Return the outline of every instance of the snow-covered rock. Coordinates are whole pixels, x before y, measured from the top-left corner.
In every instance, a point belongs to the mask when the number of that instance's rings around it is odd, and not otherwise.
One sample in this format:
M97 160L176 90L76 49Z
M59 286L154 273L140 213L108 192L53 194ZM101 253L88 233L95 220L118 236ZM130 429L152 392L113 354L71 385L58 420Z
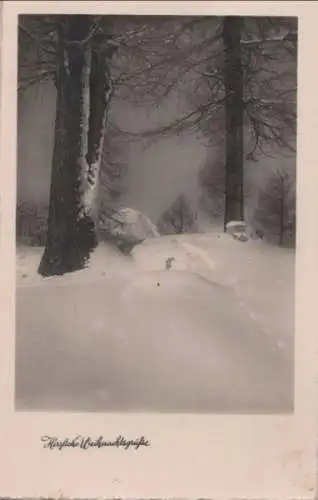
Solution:
M226 225L226 233L233 235L236 233L240 233L241 232L246 233L247 231L247 226L245 222L243 221L229 221Z
M245 242L249 240L250 238L250 233L249 228L247 225L244 221L231 221L226 224L226 233L230 235L235 239L239 241Z
M101 221L101 234L104 238L115 242L120 249L125 252L130 252L133 247L148 238L160 236L156 227L146 215L132 208L123 208L117 210L111 215Z

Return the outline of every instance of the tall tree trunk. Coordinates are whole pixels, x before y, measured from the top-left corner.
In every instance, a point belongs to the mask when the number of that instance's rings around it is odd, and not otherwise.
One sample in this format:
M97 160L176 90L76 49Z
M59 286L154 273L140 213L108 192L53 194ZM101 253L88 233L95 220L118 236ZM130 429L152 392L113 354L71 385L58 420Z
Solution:
M57 101L54 151L53 156L47 240L45 250L38 271L43 276L59 275L81 269L85 266L98 241L98 190L100 166L107 112L111 91L111 84L107 61L102 51L94 48L90 39L93 21L91 16L68 16L60 27L57 59Z
M225 109L226 131L226 151L225 174L225 207L224 224L232 220L244 221L244 189L243 166L243 115L244 111L243 100L243 74L241 54L241 44L242 18L233 16L229 16L224 18L223 35L225 54L224 81L226 94Z

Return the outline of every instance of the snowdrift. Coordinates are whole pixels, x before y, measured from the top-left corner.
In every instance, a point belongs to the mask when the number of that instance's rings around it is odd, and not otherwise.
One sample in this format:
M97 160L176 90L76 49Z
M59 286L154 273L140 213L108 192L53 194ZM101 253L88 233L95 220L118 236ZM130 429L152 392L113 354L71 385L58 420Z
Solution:
M259 241L238 242L229 234L215 232L210 234L193 234L152 238L135 247L130 256L125 256L107 242L100 245L92 256L89 268L69 275L44 279L35 273L42 253L37 249L17 248L17 406L22 409L53 409L77 411L109 411L258 412L292 411L293 401L293 320L294 252L271 247Z

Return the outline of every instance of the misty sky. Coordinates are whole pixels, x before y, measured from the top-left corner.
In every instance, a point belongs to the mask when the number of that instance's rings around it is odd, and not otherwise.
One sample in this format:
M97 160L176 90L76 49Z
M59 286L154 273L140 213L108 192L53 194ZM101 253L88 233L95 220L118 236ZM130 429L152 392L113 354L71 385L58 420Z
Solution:
M123 204L142 211L155 222L164 210L182 193L187 194L190 202L196 203L200 194L200 188L198 182L198 173L204 163L206 156L206 149L203 141L194 135L187 134L179 137L161 139L156 144L145 150L135 140L130 144L128 162L128 191L123 200ZM18 130L18 199L38 202L48 204L55 112L55 89L51 83L42 83L19 95ZM152 127L158 119L158 113L152 114L151 110L141 110L124 103L116 105L115 113L119 123L124 129L129 130ZM269 171L279 163L290 163L292 167L294 160L284 160L278 157L264 158L257 163L245 166L253 185L261 183ZM177 102L171 99L160 110L159 117L172 117L177 114Z
M125 198L125 203L134 208L141 210L153 219L158 218L168 205L172 203L181 192L185 192L194 202L198 194L198 172L204 162L206 154L205 146L193 135L188 134L181 137L163 139L145 150L140 143L133 141L129 148L128 192ZM24 94L20 96L19 105L18 128L19 132L18 149L18 195L20 199L24 199L47 203L49 194L50 173L53 144L55 105L55 90L51 84L44 83L30 89ZM147 111L130 107L125 103L124 107L117 105L116 113L119 123L127 130L152 126L154 121ZM171 114L174 103L171 101L166 104L167 113ZM164 114L165 108L160 110Z

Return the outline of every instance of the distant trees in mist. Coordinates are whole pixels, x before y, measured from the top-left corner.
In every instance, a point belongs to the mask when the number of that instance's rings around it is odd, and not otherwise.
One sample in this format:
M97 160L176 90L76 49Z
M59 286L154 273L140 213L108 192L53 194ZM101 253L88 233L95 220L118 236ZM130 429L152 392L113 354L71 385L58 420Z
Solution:
M17 241L25 245L34 246L45 246L46 240L47 228L48 206L41 206L25 201L18 201L16 208L16 235Z
M179 234L197 231L197 219L195 211L192 208L185 195L181 194L167 210L162 214L157 223L157 227L160 234Z
M272 172L267 181L259 193L257 207L254 214L254 220L257 228L263 232L268 238L274 240L281 246L294 246L296 238L296 204L295 177L289 172L278 168Z
M125 170L125 161L120 152L127 140L156 140L160 137L190 131L201 134L209 147L217 146L222 150L221 159L224 170L224 222L244 219L244 163L246 159L256 160L269 146L294 151L296 122L297 18L241 17L236 16L214 17L149 17L69 15L42 16L21 16L19 22L19 87L22 92L31 85L47 79L54 81L57 91L55 136L46 245L39 269L40 274L46 276L68 272L83 268L98 242L99 210L106 210L114 204L124 186L119 182ZM115 99L143 106L159 106L169 96L181 98L180 115L151 130L137 131L121 130L116 126L111 106Z

